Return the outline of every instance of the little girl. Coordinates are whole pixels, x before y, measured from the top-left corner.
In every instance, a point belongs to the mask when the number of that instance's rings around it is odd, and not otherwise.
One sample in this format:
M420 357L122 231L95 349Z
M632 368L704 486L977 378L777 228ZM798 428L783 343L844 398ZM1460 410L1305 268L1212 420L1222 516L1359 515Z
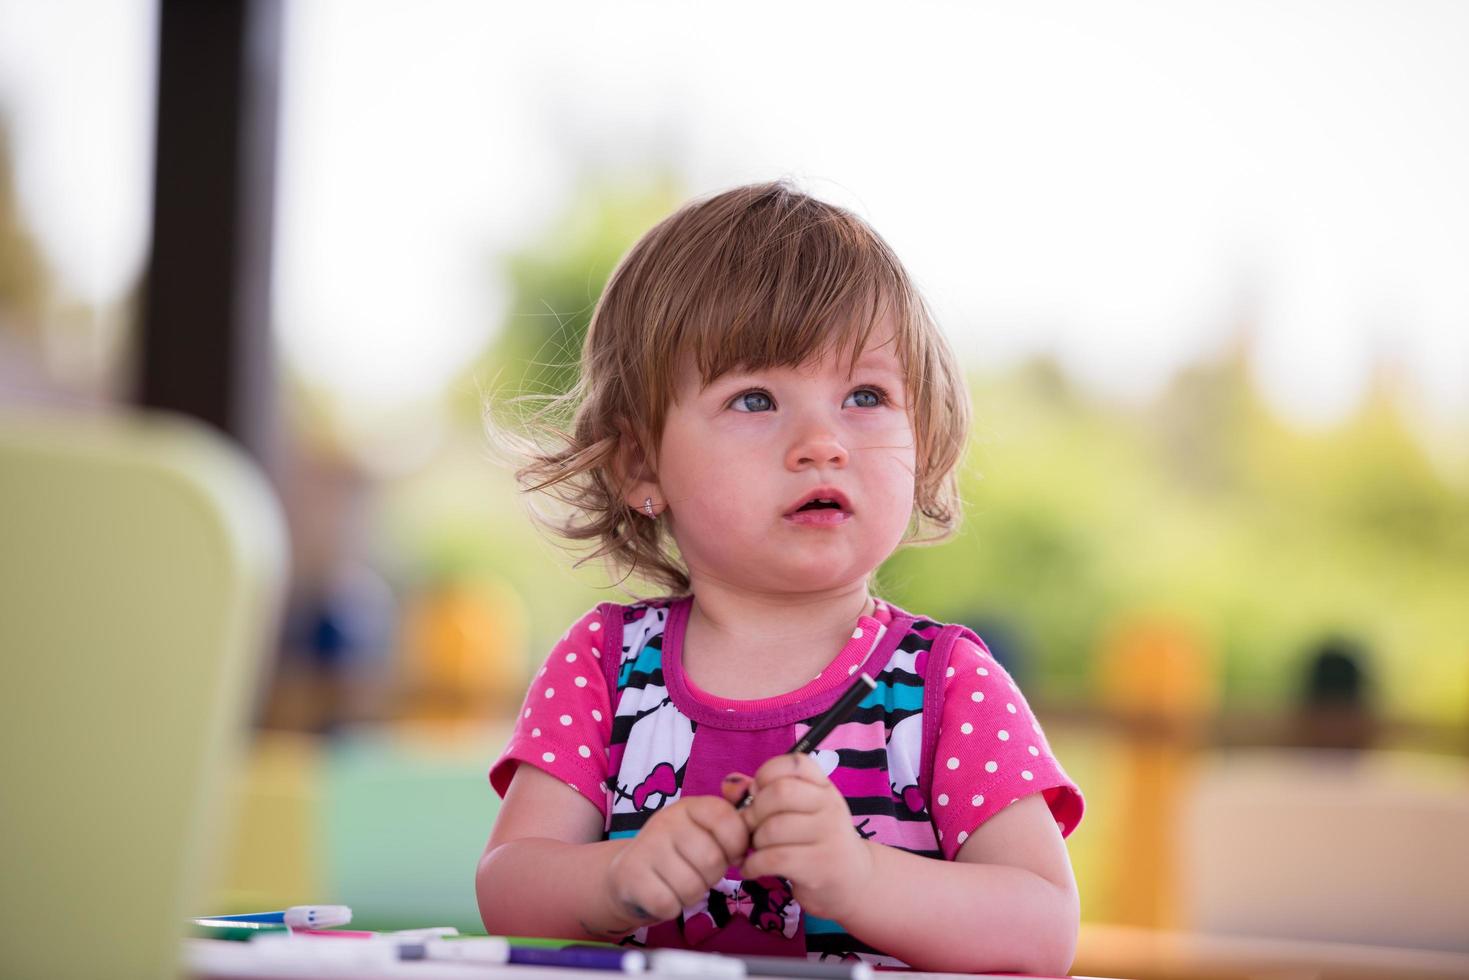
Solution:
M533 681L509 743L489 777L504 801L475 877L481 916L490 934L553 936L745 953L844 958L937 971L1065 973L1075 953L1078 899L1063 839L1082 816L1082 796L1058 764L1020 692L974 633L909 613L871 594L873 570L901 544L946 538L960 517L954 471L968 433L968 399L954 358L893 252L856 216L778 183L739 188L684 207L645 235L622 260L599 301L586 338L571 430L517 473L524 486L572 505L561 535L598 545L592 555L668 589L667 597L598 606L569 627ZM844 693L860 670L878 685L811 755L788 754L797 737Z

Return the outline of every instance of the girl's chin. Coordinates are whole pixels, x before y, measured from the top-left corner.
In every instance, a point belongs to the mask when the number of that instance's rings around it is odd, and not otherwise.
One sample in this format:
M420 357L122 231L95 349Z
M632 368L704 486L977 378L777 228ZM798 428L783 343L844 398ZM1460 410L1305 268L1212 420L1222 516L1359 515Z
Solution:
M874 546L872 542L837 529L836 533L793 528L785 534L766 533L751 541L744 534L732 534L712 548L699 547L703 542L688 542L703 559L694 559L695 581L722 582L756 593L803 594L844 591L855 583L865 583L870 575L890 552ZM736 541L748 541L749 548L738 547Z
M871 573L876 567L875 563L851 561L851 556L844 556L845 561L815 560L800 562L781 562L746 571L741 577L755 591L795 594L841 593L855 587L864 587Z

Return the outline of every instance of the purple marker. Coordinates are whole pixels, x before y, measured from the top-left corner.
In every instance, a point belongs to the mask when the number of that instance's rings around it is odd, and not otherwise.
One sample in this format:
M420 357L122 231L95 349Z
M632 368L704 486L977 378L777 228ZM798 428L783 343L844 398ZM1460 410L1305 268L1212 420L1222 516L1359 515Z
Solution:
M601 970L628 973L643 973L646 966L646 957L638 950L588 947L562 948L514 946L502 937L477 937L457 940L435 939L398 945L398 959L403 960L429 960L489 964L511 964Z

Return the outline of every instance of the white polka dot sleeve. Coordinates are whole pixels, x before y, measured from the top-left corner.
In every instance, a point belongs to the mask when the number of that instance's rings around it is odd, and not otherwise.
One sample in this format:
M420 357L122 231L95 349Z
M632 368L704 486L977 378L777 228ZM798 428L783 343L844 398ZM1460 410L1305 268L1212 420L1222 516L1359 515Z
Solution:
M618 652L601 650L601 619L596 609L578 620L556 644L531 683L508 745L489 771L491 786L503 797L519 764L529 763L566 783L594 804L605 818L608 808L606 778L613 712L601 657L617 657Z
M1040 728L1017 686L987 650L962 636L954 642L946 677L942 718L935 747L930 805L945 858L951 861L969 835L986 820L1020 798L1041 791L1064 836L1081 820L1083 797L1052 754Z

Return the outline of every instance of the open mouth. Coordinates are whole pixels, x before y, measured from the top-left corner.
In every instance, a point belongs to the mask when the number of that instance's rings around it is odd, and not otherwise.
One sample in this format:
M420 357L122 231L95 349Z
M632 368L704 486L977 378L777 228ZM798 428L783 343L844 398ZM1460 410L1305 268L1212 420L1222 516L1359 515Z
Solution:
M848 515L851 511L850 503L844 494L832 487L819 487L810 491L788 509L784 515L789 518L799 514L808 514L826 512L835 512Z

